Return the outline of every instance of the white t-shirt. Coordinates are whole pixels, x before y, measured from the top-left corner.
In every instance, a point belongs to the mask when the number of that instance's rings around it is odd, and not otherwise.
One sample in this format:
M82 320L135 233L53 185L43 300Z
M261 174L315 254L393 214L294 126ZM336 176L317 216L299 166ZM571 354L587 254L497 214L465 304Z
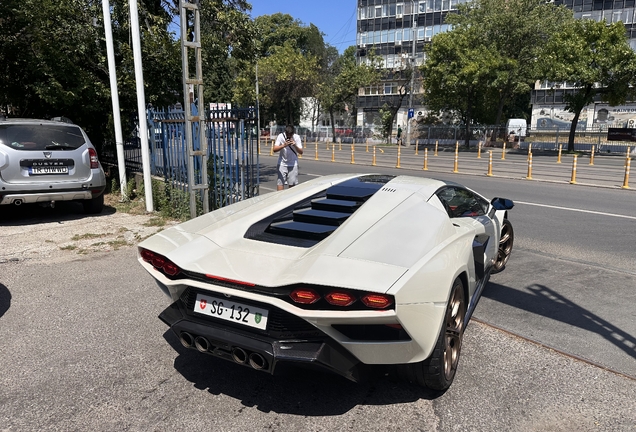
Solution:
M283 165L292 166L297 165L298 161L298 156L295 150L288 146L284 148L279 151L279 159L278 161L279 165ZM276 147L284 144L286 139L286 134L282 133L278 135L275 143ZM293 134L293 138L297 147L302 149L302 144L300 136L297 134Z

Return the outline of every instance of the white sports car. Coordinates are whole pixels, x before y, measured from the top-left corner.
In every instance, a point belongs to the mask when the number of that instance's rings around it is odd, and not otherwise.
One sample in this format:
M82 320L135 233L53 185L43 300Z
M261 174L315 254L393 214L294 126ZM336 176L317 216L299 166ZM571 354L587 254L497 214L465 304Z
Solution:
M285 191L263 195L225 207L158 233L139 244L139 261L174 303L159 315L185 346L272 374L281 361L322 367L357 382L363 365L396 365L401 376L431 389L444 390L451 385L458 363L463 333L491 273L503 270L513 247L513 229L506 215L513 202L499 197L490 201L458 184L420 177L376 175L335 175L318 178Z

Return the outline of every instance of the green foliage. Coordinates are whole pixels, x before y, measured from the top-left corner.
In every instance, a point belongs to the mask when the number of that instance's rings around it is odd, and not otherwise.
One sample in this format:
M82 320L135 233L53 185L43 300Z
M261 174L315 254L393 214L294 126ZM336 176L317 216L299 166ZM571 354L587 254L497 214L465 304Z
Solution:
M134 178L131 178L127 180L126 185L126 195L128 199L133 200L137 196L135 188L136 188L136 182Z
M608 25L605 21L597 22L590 20L577 20L564 27L546 46L546 63L544 69L545 77L552 81L570 83L576 87L573 93L567 93L564 97L567 109L574 114L568 142L568 151L574 151L574 136L579 117L582 109L598 98L612 105L622 104L629 98L634 96L634 84L636 84L636 54L629 46L624 26L621 22Z
M380 122L381 120L380 128L381 134L383 138L389 138L392 131L392 127L395 114L393 110L389 105L385 103L379 111L380 115Z
M155 210L165 218L184 221L190 219L189 200L189 193L173 186L170 182L166 182L155 179L152 179L153 202Z

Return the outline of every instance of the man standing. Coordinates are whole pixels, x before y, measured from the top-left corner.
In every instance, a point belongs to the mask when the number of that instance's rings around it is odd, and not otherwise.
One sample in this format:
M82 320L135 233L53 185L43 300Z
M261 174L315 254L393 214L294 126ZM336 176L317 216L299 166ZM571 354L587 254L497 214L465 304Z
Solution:
M295 186L298 182L298 154L303 155L302 143L299 135L295 134L293 126L287 125L284 133L279 134L274 145L273 151L279 153L278 166L277 190L283 190L285 182L291 187Z
M402 133L402 129L400 125L398 125L397 134L397 144L400 145L402 144L402 138L401 140Z

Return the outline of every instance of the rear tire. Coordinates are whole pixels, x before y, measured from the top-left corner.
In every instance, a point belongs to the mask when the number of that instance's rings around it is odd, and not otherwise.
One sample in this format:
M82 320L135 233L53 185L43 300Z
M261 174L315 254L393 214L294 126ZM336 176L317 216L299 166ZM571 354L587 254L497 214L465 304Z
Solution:
M86 214L98 214L102 212L104 204L104 197L103 193L97 197L87 200L82 201L83 209Z
M436 344L430 357L418 363L400 365L398 372L400 376L421 386L440 391L446 391L453 382L459 361L464 328L464 320L466 312L466 298L462 280L458 277L453 284L443 323Z
M493 275L504 270L510 256L513 247L514 239L514 231L512 225L508 219L504 219L501 231L501 236L498 248L497 256L491 272Z

